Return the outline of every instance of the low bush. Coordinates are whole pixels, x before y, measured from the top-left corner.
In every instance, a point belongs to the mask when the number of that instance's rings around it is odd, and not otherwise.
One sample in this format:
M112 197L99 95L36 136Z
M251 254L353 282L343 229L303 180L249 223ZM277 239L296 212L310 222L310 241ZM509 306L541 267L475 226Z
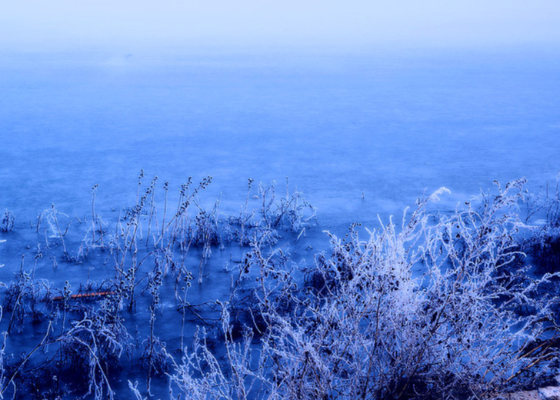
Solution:
M291 290L295 284L290 274L282 274L258 248L253 248L253 264L261 267L260 286L256 290L260 315L267 324L258 348L251 352L252 329L238 342L231 341L231 327L225 305L222 319L227 359L219 364L200 338L171 376L172 388L190 398L211 399L280 398L335 399L484 398L534 385L557 368L559 352L555 344L559 335L554 316L557 298L544 289L556 275L547 274L539 278L531 277L529 267L520 265L521 252L517 237L520 224L514 210L521 198L524 181L520 180L508 185L495 196L486 199L478 211L471 204L434 224L426 211L426 204L444 191L418 201L417 208L398 229L392 222L380 229L370 232L368 240L362 241L354 228L342 241L330 233L332 254L321 257L309 273L318 278L313 287Z

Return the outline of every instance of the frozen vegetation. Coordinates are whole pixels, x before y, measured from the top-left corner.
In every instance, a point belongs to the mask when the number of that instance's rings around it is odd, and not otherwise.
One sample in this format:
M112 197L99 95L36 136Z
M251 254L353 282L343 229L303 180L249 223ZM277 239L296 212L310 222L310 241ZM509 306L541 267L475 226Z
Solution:
M306 243L309 231L324 229L317 221L315 208L287 180L285 186L258 184L249 178L246 197L237 214L221 212L219 199L211 203L204 196L213 178L207 177L197 184L189 179L176 196L156 178L147 183L142 171L138 181L135 203L107 217L97 212L98 185L92 187L90 215L71 218L54 205L39 214L31 226L21 223L6 209L0 224L2 248L9 248L10 259L4 259L3 276L1 298L0 398L85 398L256 399L338 399L485 398L539 385L559 371L558 255L560 251L560 194L557 189L530 195L522 178L503 186L496 182L493 189L457 206L454 212L439 212L436 202L449 192L444 188L421 198L398 220L381 221L367 230L354 223L343 238L325 231L331 249L314 253ZM307 255L299 259L290 254L290 248L304 248Z

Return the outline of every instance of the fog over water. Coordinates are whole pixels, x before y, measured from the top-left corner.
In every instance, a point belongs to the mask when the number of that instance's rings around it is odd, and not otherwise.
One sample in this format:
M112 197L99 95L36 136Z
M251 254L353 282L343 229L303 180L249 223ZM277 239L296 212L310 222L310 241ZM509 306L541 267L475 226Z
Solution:
M167 0L156 2L146 0L113 2L104 0L75 2L68 0L27 0L22 2L4 2L0 7L0 47L46 51L55 48L122 45L142 48L149 46L161 50L164 46L188 44L199 47L212 45L261 46L265 47L314 45L325 49L374 46L395 47L441 46L452 47L531 45L537 43L556 44L559 36L560 5L555 0L508 0L456 2L399 0L391 2L352 0L343 2L331 0L285 1L271 1L243 0L234 1L218 0L212 2Z

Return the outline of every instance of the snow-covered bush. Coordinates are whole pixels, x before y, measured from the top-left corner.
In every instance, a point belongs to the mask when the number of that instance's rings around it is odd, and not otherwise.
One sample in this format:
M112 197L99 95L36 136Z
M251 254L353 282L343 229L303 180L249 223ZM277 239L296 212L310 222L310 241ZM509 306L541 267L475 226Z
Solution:
M552 311L558 300L543 288L554 276L530 277L529 268L517 263L523 255L516 240L517 214L511 212L521 198L524 180L510 183L495 196L486 197L479 210L469 204L435 223L426 211L426 204L444 191L418 201L417 208L398 228L391 222L381 229L370 232L367 240L361 240L355 228L342 240L331 234L332 255L318 257L315 267L308 273L315 285L298 290L291 275L275 269L259 249L253 249L252 264L261 268L260 283L255 292L265 329L253 326L239 343L231 341L231 327L224 326L227 357L223 364L218 362L200 337L171 377L174 388L189 398L350 399L459 398L481 398L531 385L544 375L553 372L558 363L558 349L551 345L558 334ZM251 335L258 330L261 334L259 361L249 358Z
M116 365L128 344L129 336L120 319L116 318L105 312L93 313L90 317L86 314L80 321L73 321L71 328L57 339L61 346L60 350L63 356L64 362L69 363L68 367L72 368L74 372L82 374L82 378L87 377L82 383L87 385L88 390L86 395L92 394L96 400L107 399L113 399L114 393L111 388L109 373L110 367Z
M222 308L221 322L224 336L224 355L225 363L213 354L209 349L206 333L203 329L196 332L191 350L183 358L181 364L175 364L175 371L170 376L171 399L178 399L185 398L194 400L213 399L237 399L262 398L265 392L267 380L264 375L264 367L251 345L253 334L250 328L245 329L241 341L234 341L227 304L218 303ZM258 357L253 357L254 351Z
M316 209L304 198L302 193L296 190L290 193L289 189L288 178L286 181L286 195L277 199L276 190L276 182L273 181L271 185L265 186L261 184L259 187L259 196L262 202L261 214L265 224L273 229L282 228L300 233L306 228L310 226L309 221L316 219Z

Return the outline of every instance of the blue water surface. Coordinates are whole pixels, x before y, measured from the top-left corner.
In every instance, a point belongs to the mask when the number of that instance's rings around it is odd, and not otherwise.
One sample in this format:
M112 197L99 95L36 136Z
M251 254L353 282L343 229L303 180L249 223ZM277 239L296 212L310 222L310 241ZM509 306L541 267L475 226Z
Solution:
M135 178L142 167L148 176L158 175L176 188L188 177L214 176L213 189L225 199L243 199L246 177L265 182L287 178L315 204L327 225L375 221L377 214L399 213L424 192L447 186L458 201L490 186L494 179L505 181L525 176L536 186L554 179L558 167L557 154L560 147L560 58L550 51L406 52L367 52L360 54L190 53L184 50L162 55L101 52L73 52L58 54L4 54L0 62L0 206L12 210L22 224L52 203L71 214L88 206L91 185L99 183L99 205L118 207L135 195Z

